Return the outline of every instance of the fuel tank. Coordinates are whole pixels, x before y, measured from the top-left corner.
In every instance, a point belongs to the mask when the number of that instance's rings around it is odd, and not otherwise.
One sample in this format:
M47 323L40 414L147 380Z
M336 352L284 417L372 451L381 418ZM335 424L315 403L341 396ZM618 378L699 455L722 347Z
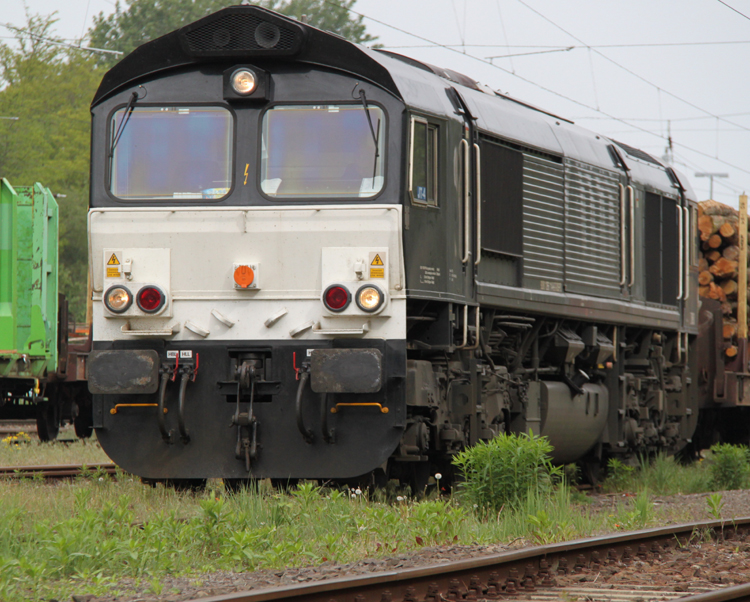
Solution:
M598 441L606 425L609 407L608 389L598 384L585 384L582 388L584 393L576 396L565 383L552 381L540 381L541 434L547 437L554 448L552 455L553 461L557 464L567 464L581 459Z

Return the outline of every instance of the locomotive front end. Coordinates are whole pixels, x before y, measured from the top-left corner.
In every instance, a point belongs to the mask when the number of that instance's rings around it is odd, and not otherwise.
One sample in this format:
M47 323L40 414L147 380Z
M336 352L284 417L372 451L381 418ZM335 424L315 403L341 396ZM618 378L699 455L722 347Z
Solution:
M94 350L89 362L89 387L94 396L94 426L103 448L123 469L149 479L262 478L355 478L380 468L397 447L405 426L406 335L399 156L402 103L371 73L361 77L319 64L335 62L336 47L350 44L256 7L231 7L139 48L107 74L93 104L91 208L89 215L90 263L94 305ZM375 69L363 55L353 70Z

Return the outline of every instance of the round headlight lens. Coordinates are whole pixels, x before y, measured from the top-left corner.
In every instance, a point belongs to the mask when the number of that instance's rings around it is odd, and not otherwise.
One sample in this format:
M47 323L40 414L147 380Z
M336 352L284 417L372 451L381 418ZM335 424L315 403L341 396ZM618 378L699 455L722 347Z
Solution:
M378 310L383 305L384 299L383 293L374 285L365 285L358 290L356 297L356 302L360 309L367 312L373 312Z
M237 94L244 95L249 95L256 89L257 81L255 74L251 71L246 69L239 69L232 74L231 81L232 88Z
M143 311L147 313L155 313L161 309L164 306L166 298L162 291L157 286L146 286L139 291L137 297L137 306Z
M131 305L133 300L132 295L128 289L122 286L113 286L107 290L104 296L104 302L108 310L114 313L124 313Z
M348 290L344 287L340 285L331 285L324 291L323 299L325 306L330 310L336 312L341 312L348 306L351 300L351 296Z

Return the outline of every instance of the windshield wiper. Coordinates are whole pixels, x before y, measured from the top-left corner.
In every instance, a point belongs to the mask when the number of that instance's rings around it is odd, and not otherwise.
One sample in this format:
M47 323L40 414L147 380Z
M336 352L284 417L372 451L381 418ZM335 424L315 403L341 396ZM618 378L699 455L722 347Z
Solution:
M125 116L118 127L112 140L111 147L108 154L109 172L109 185L110 191L112 186L113 170L112 162L115 149L121 137L133 111L135 103L138 99L138 95L137 92L133 92L125 108Z
M364 89L360 89L359 94L362 101L375 146L375 154L373 174L373 188L375 184L374 179L376 177L379 154L379 134L380 120L378 120L378 131L377 135L371 119Z
M134 105L138 98L137 92L133 92L125 109L125 115L117 130L113 139L109 155L111 159L115 149L121 137L133 111Z

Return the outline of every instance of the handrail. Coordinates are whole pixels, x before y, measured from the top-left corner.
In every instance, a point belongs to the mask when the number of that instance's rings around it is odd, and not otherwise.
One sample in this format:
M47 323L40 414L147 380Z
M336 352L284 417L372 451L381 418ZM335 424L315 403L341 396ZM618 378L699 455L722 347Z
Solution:
M384 407L381 403L373 402L340 402L330 409L330 413L334 414L338 413L340 407L377 407L381 413L385 414L389 413L389 407Z
M684 242L683 211L681 206L677 206L678 220L678 270L679 274L678 281L678 292L677 299L678 301L683 299L684 291Z
M481 152L478 144L474 143L474 148L476 152L476 214L476 256L474 264L475 266L480 264L481 259L481 237L482 223L481 219L482 215L481 206Z
M629 185L627 188L629 193L630 203L630 276L628 286L633 287L635 280L635 217L634 205L635 203L635 196L633 187Z
M412 202L414 201L413 190L413 175L414 167L413 163L414 157L414 136L415 124L416 120L412 117L411 119L410 136L409 159L408 182L408 191Z
M463 341L461 345L456 347L456 349L462 349L466 347L468 343L468 305L464 305L463 328Z
M464 256L461 263L466 264L471 256L470 243L470 227L469 223L470 219L469 194L469 146L468 141L462 139L460 143L464 150L464 192L463 196L464 206Z
M683 207L685 214L685 250L684 271L684 293L683 300L687 300L690 294L689 277L690 263L691 255L690 251L692 243L692 240L690 224L690 211L688 207Z
M475 339L474 343L470 346L465 347L465 350L474 350L479 347L480 339L480 321L481 309L478 304L475 308L476 317L475 315Z
M626 214L625 189L622 183L618 183L620 200L620 228L621 274L621 278L619 284L621 287L625 285L627 280L626 269L626 224L625 226Z

